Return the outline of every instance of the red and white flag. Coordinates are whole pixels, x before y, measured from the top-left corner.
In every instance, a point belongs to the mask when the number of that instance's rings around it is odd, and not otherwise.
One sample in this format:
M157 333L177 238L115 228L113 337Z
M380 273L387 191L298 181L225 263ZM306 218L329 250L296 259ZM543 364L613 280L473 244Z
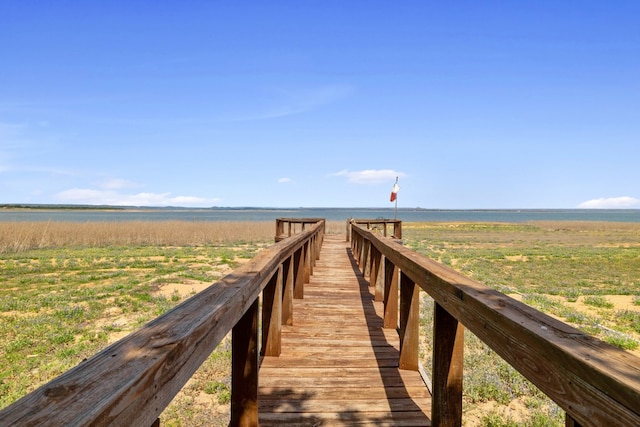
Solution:
M390 197L390 202L392 202L396 200L397 198L397 194L400 188L398 184L398 178L396 178L396 181L392 189Z

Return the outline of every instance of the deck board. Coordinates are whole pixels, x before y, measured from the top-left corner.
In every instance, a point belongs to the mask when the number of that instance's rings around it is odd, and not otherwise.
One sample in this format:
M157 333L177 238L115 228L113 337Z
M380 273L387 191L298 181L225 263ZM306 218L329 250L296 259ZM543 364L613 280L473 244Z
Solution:
M335 425L408 426L430 426L430 413L431 397L419 373L398 369L399 338L395 330L383 329L382 302L375 302L372 291L356 267L348 245L343 236L327 235L309 283L305 284L304 299L294 301L293 325L282 327L282 351L280 357L265 357L261 363L259 385L259 421L261 426L282 425L304 426Z

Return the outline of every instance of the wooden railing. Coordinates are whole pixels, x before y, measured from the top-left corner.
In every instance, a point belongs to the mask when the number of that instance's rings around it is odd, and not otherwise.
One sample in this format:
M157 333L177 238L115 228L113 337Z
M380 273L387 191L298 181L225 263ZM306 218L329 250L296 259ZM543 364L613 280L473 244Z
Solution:
M248 263L201 292L70 370L0 411L0 426L144 426L159 425L158 416L225 336L232 331L232 378L231 425L257 425L258 350L263 355L279 355L281 324L291 324L293 299L302 295L304 283L308 283L324 237L324 219L313 223L305 222L307 229L262 251ZM258 323L260 294L262 294L262 322ZM260 323L262 327L262 342L258 343Z
M347 222L347 241L350 241L351 229L350 231L351 224L357 224L362 226L366 226L366 228L376 231L381 231L381 234L386 237L388 236L388 231L387 227L390 223L393 227L393 230L390 236L395 239L402 239L402 220L393 219L395 220L387 219L349 219Z
M276 225L275 240L276 242L306 230L310 226L320 222L325 223L325 220L321 218L278 218L276 221Z
M375 287L375 300L384 301L384 327L398 328L400 336L400 368L415 370L419 368L418 350L419 338L419 291L424 289L433 299L435 303L432 366L432 422L434 426L461 426L462 419L463 338L466 327L561 407L566 413L566 426L640 426L640 358L603 342L415 252L390 239L351 223L352 249L363 272L369 272L370 285Z

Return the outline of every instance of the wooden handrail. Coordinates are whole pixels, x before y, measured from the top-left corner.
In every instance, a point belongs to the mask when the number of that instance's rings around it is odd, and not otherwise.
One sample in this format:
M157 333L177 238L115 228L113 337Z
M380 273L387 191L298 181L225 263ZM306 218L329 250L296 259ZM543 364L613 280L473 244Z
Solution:
M324 228L325 220L322 218L276 218L276 225L275 240L276 242L293 235L299 232L305 231L307 225L313 225L319 222L322 222ZM299 231L296 230L296 224L299 224L301 226Z
M324 232L324 220L320 220L303 232L281 241L262 251L246 264L199 293L83 362L0 411L0 426L104 426L109 425L150 426L156 422L160 414L226 335L232 330L232 380L231 425L257 425L258 325L259 297L263 291L268 293L263 304L262 354L279 353L280 318L285 323L283 307L291 305L293 298L302 296L302 286L307 282L321 246ZM282 298L274 296L274 286L283 289Z
M364 272L368 266L385 266L371 268L370 279L377 285L383 283L385 307L385 327L396 327L397 321L394 317L398 309L397 295L398 269L400 273L400 303L401 364L405 361L409 369L416 369L418 325L415 314L418 302L414 284L426 292L435 300L432 387L432 425L460 425L462 418L462 372L463 332L466 327L559 405L567 413L567 425L599 426L608 425L637 427L640 423L640 358L597 339L407 248L396 242L351 223L352 250Z
M389 224L393 225L393 231L390 237L397 239L402 239L402 220L393 219L395 220L387 219L354 219L352 218L347 221L347 241L351 240L350 239L350 224L354 223L360 225L366 225L367 229L382 227L382 233L385 237L388 235L387 226Z

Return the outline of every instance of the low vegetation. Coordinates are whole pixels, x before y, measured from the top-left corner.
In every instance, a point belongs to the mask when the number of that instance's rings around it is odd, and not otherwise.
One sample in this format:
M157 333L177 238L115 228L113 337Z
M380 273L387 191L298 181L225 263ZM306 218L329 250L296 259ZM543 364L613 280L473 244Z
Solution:
M87 223L0 223L0 408L7 405L202 289L250 258L273 241L274 222L165 222ZM438 223L403 223L404 244L480 281L624 349L637 353L640 334L640 224L543 222L523 224ZM532 426L563 425L563 412L467 330L465 356L465 425ZM228 421L230 346L226 339L202 366L162 415L162 426L226 425ZM422 316L423 331L422 358L427 368L430 363L431 304L426 296ZM345 222L327 223L329 233L344 233Z
M640 338L640 224L624 223L535 222L524 224L445 223L409 223L402 225L406 245L467 275L625 350L637 352ZM472 334L468 330L465 334L464 417L466 425L501 426L564 426L564 413L551 401ZM422 318L425 333L423 344L423 364L430 366L430 339L432 302L426 297Z

